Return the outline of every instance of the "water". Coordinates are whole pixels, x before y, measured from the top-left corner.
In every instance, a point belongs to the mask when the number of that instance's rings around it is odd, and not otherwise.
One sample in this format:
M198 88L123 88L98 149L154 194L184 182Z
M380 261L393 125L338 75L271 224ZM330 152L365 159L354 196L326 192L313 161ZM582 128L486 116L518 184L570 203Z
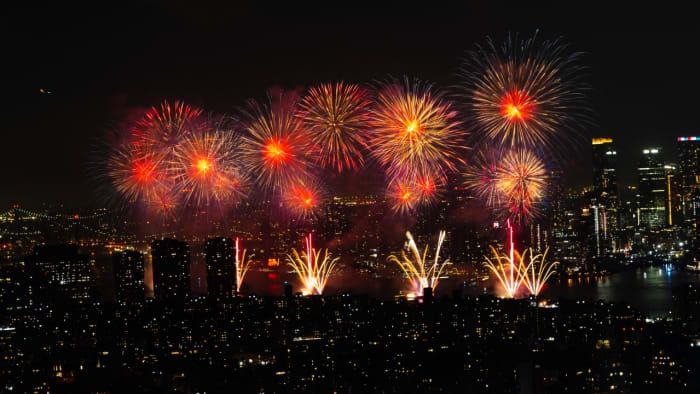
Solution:
M610 276L595 279L566 281L555 283L543 291L544 296L555 298L587 298L618 302L625 302L653 317L667 317L673 309L672 289L688 283L700 284L700 273L689 271L677 271L668 265L661 267L643 267L614 274Z
M700 273L674 270L670 265L661 267L642 267L613 274L606 277L557 281L548 284L542 292L542 296L555 299L598 299L610 302L625 302L652 317L667 317L673 309L672 289L687 283L700 284ZM376 297L389 299L403 290L407 290L406 282L396 278L372 278L355 274L331 277L325 293L336 294L346 291L356 294L366 294ZM295 276L287 273L257 272L250 271L246 279L244 291L265 295L283 295L285 280L292 284L295 292L299 290ZM445 280L441 280L436 292L436 296L451 295L453 290L465 284L460 278L451 278ZM467 285L465 293L472 296L486 293L491 294L498 291L499 287L494 285L492 280L471 286Z

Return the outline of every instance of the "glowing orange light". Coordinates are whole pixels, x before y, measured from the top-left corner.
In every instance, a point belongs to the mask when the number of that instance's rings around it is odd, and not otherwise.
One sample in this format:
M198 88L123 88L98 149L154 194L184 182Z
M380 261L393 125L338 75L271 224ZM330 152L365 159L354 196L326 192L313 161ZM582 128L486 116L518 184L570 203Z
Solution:
M405 192L401 197L404 201L409 199L410 197L410 192Z
M148 162L141 161L136 163L134 167L134 175L139 182L145 183L151 181L154 175L155 170L155 166Z
M264 152L265 156L268 160L278 162L285 161L287 157L288 153L287 153L286 149L281 141L271 140L273 141L268 142L264 148Z
M510 104L508 105L507 106L507 112L509 117L511 118L516 117L520 118L522 117L517 105Z
M199 159L196 165L200 172L206 172L211 168L211 164L206 158L203 158Z
M505 118L506 118L510 121L522 121L531 118L534 110L534 104L526 93L522 92L511 92L504 97L501 103L501 112Z
M418 124L417 120L412 120L406 127L406 133L410 133L409 134L419 130Z

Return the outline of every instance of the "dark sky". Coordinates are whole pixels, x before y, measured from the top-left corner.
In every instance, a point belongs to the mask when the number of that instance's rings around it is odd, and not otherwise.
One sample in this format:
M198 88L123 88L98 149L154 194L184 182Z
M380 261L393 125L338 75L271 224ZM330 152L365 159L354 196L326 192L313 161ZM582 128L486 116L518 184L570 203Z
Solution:
M210 110L231 112L248 98L262 98L271 86L289 88L336 80L364 82L392 75L411 75L445 86L453 84L460 57L488 35L501 40L509 31L531 34L538 28L545 39L562 35L577 49L587 53L585 61L590 68L591 102L598 124L589 134L615 137L621 162L621 184L635 183L634 165L643 146L663 145L668 160L674 160L676 136L699 134L697 93L700 89L697 31L689 31L681 16L694 14L682 9L663 10L564 8L554 5L509 7L475 4L442 8L411 8L403 2L387 8L337 9L302 8L295 1L292 9L281 9L265 2L255 8L237 7L202 9L176 2L144 2L100 8L71 7L60 1L51 8L6 9L2 18L3 62L4 66L2 134L0 157L0 207L15 203L33 207L42 202L84 206L96 200L87 176L92 141L103 135L106 129L140 109L167 99L182 99ZM568 177L572 184L590 183L590 152L584 147ZM50 95L39 93L40 88L52 91Z

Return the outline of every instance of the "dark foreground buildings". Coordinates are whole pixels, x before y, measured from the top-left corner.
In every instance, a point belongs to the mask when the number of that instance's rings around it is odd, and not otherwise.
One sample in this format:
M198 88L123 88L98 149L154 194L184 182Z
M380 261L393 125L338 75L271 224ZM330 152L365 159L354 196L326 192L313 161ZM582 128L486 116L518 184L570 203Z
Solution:
M697 392L700 349L700 295L696 286L686 285L675 293L677 320L651 321L627 305L584 300L538 303L531 299L505 300L493 297L464 298L459 295L421 300L385 300L346 294L338 296L309 296L259 297L252 295L218 299L214 297L170 297L111 303L94 298L74 299L70 293L51 291L58 285L39 271L3 267L0 278L0 392L183 392L187 393L250 392L435 392L550 393L573 392ZM187 250L182 244L155 245L155 250L167 250L170 257Z
M190 252L189 245L185 242L179 241L172 239L166 238L154 241L151 248L151 252L153 268L153 280L155 297L159 299L179 298L183 298L189 295L191 290L190 277Z

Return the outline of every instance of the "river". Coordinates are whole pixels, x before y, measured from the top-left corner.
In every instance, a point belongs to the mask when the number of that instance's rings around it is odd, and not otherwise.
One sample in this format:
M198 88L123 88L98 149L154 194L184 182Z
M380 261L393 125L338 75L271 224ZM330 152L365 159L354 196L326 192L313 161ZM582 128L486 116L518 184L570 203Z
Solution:
M674 287L689 283L700 284L700 273L676 270L669 266L657 267L647 266L615 273L606 277L554 281L546 286L541 295L546 298L559 299L597 299L613 302L625 302L652 317L668 317L673 308L672 291ZM356 294L365 294L382 298L391 298L407 287L405 282L399 279L381 278L375 279L352 274L347 274L330 278L325 294L337 294L346 291ZM283 295L284 282L288 281L295 286L295 291L299 290L296 279L293 275L268 272L249 272L244 290L264 295ZM467 285L463 292L468 295L489 294L497 293L499 288L491 280L471 286ZM440 281L436 292L437 296L451 295L456 288L464 286L464 282L456 277Z

